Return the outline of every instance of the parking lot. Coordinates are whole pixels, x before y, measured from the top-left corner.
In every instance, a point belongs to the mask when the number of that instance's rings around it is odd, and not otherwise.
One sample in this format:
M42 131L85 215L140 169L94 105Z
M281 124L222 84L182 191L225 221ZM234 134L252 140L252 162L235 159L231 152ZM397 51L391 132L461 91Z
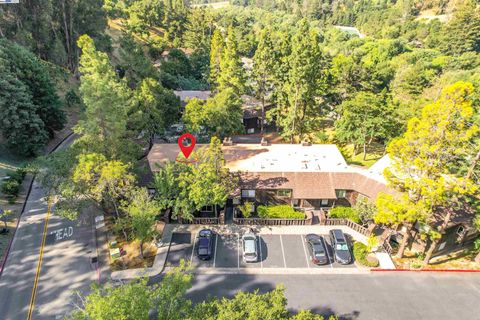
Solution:
M242 258L242 235L238 233L222 234L215 234L213 241L213 254L211 260L203 261L196 256L197 242L197 235L190 233L173 233L171 245L169 253L167 257L167 266L177 266L182 259L191 261L191 265L198 271L217 268L237 269L250 268L272 269L276 268L291 269L309 269L313 268L317 269L326 268L356 268L355 264L343 265L333 262L333 252L328 235L322 235L325 240L329 262L328 264L319 266L312 263L305 239L305 235L295 234L265 234L257 235L259 241L257 251L259 255L258 261L253 263L245 263Z

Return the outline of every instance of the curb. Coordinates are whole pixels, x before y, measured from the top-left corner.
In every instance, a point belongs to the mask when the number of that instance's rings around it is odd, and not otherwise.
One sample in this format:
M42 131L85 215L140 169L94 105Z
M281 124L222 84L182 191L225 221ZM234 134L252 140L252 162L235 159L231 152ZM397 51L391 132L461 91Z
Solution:
M372 272L435 272L454 273L480 273L480 270L470 269L371 269Z
M18 217L16 225L6 250L4 254L3 260L0 266L0 277L2 276L5 265L17 230L21 219L24 213L26 205L32 189L35 178L35 174L31 179L30 183L22 208L20 215ZM67 139L74 135L73 131L66 136L53 148L45 155L49 155L57 150L60 145L64 143Z

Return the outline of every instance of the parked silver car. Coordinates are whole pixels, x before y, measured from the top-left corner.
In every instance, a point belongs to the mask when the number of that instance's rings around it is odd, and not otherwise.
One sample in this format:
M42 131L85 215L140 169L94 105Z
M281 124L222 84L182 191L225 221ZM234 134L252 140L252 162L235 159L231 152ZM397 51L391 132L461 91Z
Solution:
M257 252L258 245L258 241L257 237L253 232L253 230L248 231L250 232L245 233L242 237L243 259L246 262L257 262L258 260L258 250Z

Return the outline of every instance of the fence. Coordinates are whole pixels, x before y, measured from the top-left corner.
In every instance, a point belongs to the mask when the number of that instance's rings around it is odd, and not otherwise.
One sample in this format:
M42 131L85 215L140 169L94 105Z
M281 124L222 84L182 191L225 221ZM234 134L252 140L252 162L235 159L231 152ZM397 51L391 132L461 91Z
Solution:
M370 236L371 232L371 231L364 227L348 219L340 218L329 218L325 219L324 224L329 226L344 225L365 236Z
M271 218L238 218L238 212L236 208L234 212L233 222L234 224L243 225L265 225L269 226L292 225L312 225L313 219L313 212L306 210L305 213L306 219L293 219Z
M219 224L219 218L213 218L209 217L203 218L194 217L191 221L189 220L183 220L180 222L178 223L187 224L203 224L201 225Z

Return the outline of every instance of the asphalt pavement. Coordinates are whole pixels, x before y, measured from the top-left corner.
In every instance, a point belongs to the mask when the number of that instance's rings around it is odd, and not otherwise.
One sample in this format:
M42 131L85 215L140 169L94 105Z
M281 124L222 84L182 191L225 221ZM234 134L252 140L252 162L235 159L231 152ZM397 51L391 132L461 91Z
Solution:
M78 221L73 221L51 214L48 226L42 262L40 269L36 294L32 302L32 293L34 286L47 212L46 193L35 181L13 241L0 282L0 318L5 320L28 319L28 312L32 309L32 319L53 319L60 318L71 310L76 299L74 292L78 291L84 294L89 290L91 283L97 280L98 274L95 267L91 262L91 258L96 255L95 237L91 219L87 216L83 216ZM75 139L71 137L64 142L60 148L65 148Z
M356 319L377 320L398 320L411 319L422 320L480 319L480 274L468 273L433 273L397 272L375 273L364 275L343 274L339 275L326 274L318 275L292 275L196 274L191 288L188 295L194 302L200 302L209 296L224 297L232 297L238 291L251 292L257 289L264 292L274 289L277 284L285 285L289 311L296 311L303 309L309 309L316 313L326 316L334 314L345 320Z

